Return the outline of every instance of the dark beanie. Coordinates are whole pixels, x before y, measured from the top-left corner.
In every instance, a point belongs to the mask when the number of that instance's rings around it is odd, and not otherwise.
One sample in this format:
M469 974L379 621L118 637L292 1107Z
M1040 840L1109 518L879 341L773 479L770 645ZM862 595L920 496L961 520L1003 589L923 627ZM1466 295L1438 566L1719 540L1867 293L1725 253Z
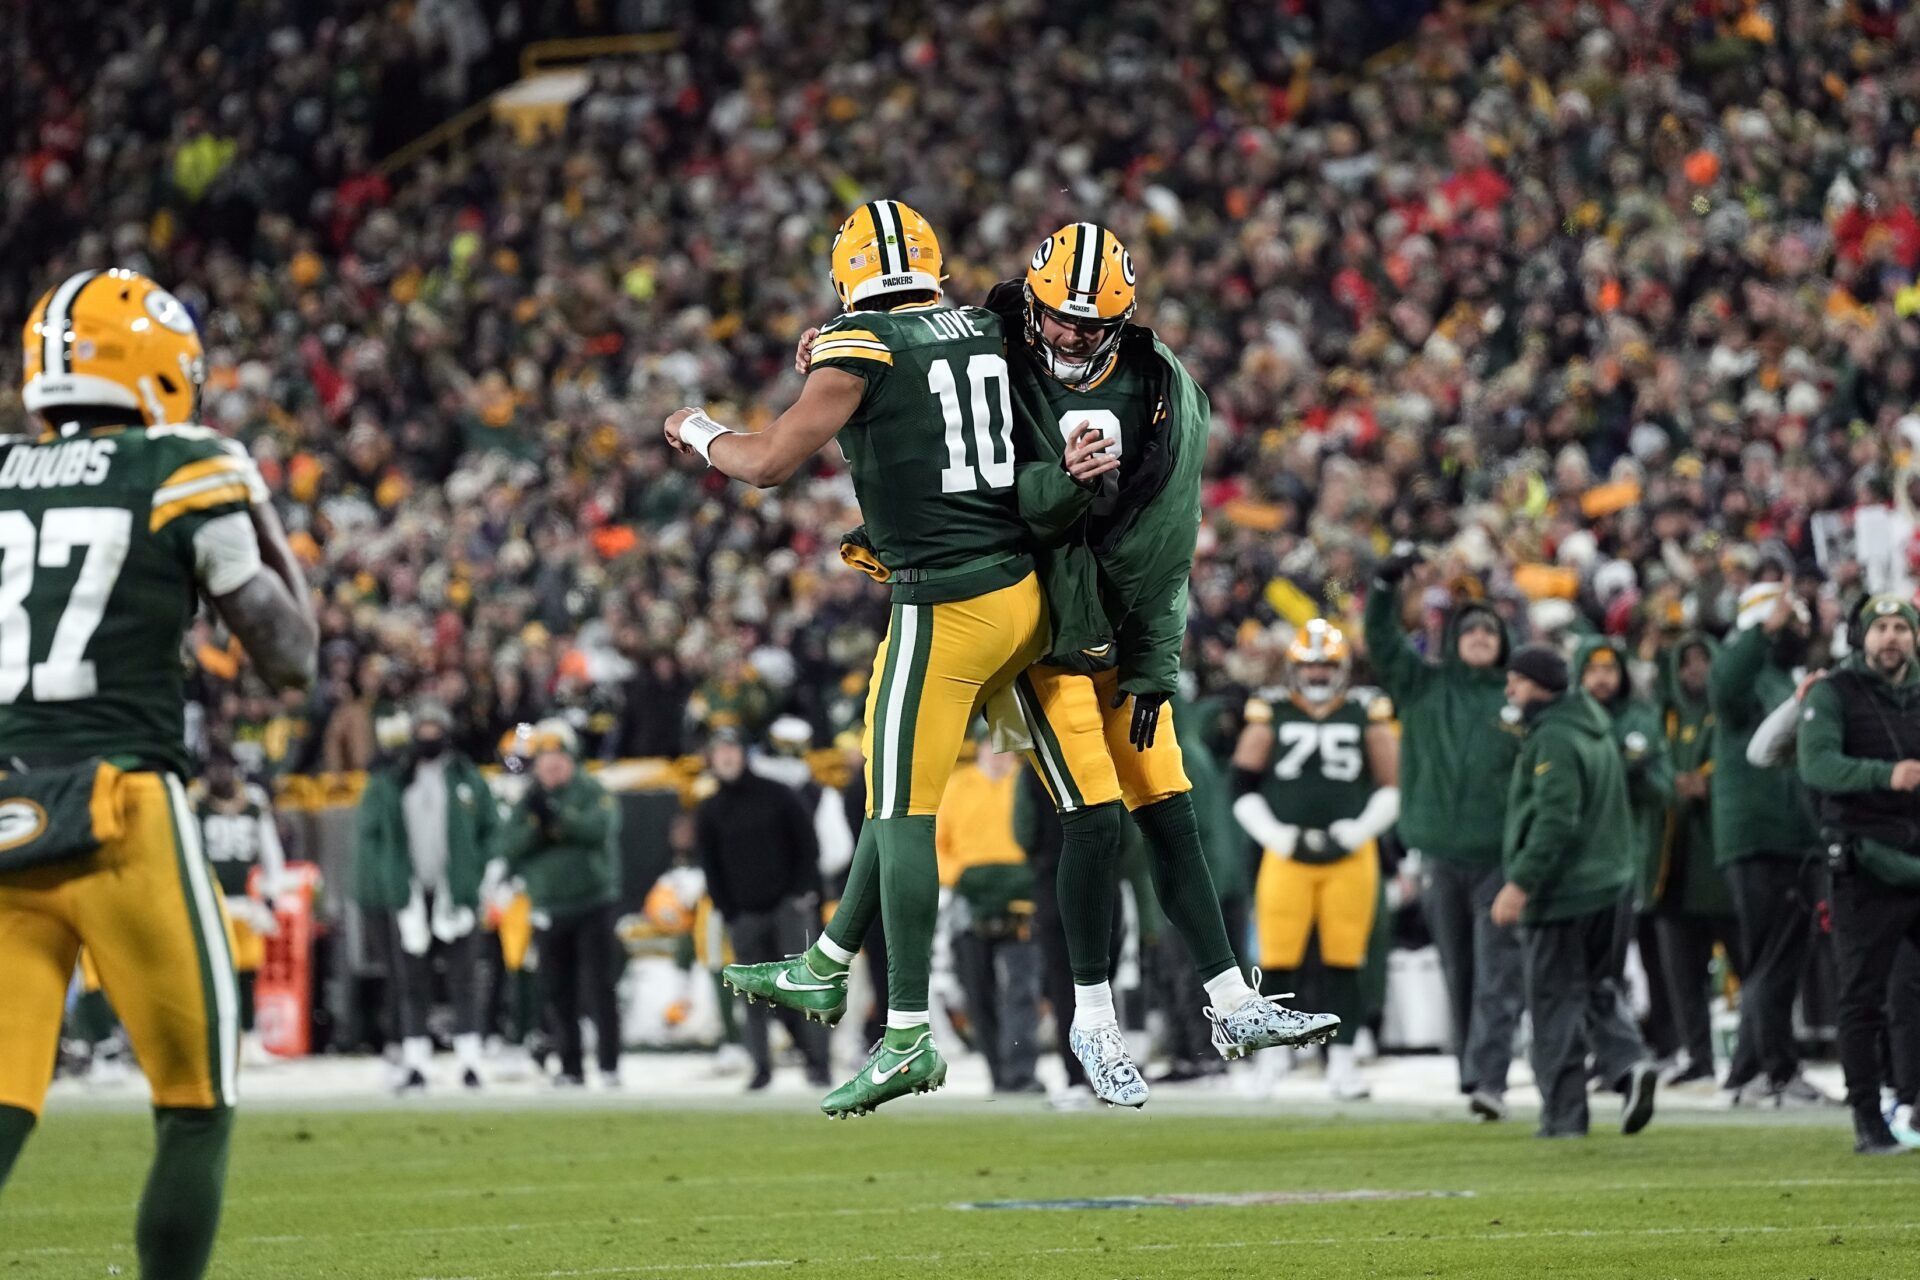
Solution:
M1556 647L1543 644L1529 644L1518 649L1512 654L1507 664L1507 670L1525 677L1553 694L1564 693L1569 686L1569 667L1566 659Z

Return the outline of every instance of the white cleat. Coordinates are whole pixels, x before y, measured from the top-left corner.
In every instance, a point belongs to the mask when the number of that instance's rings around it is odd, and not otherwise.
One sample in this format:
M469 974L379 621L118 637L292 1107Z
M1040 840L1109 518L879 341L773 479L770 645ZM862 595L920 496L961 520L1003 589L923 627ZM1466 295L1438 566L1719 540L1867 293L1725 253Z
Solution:
M1085 1029L1074 1027L1069 1031L1068 1044L1085 1071L1095 1097L1111 1106L1143 1107L1148 1100L1149 1089L1128 1051L1124 1037L1116 1024L1104 1024Z
M1359 1070L1355 1046L1334 1044L1328 1046L1327 1083L1330 1096L1336 1102L1362 1101L1371 1098L1371 1087Z
M1280 1001L1292 998L1292 992L1276 996L1252 996L1227 1015L1222 1015L1210 1006L1203 1011L1211 1024L1211 1041L1221 1056L1230 1061L1262 1049L1311 1045L1330 1041L1340 1026L1340 1019L1332 1014L1305 1013L1288 1008Z

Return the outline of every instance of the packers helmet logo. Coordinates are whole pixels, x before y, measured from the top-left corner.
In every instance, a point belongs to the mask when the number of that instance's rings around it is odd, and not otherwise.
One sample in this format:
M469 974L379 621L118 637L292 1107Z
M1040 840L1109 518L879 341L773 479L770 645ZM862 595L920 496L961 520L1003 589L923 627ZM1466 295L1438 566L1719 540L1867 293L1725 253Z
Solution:
M195 332L192 320L184 305L172 294L162 289L156 288L145 294L144 309L153 320L174 333L188 335Z
M1123 277L1127 285L1133 286L1136 282L1135 266L1130 254L1123 250L1121 254L1121 264Z
M1030 269L1036 271L1043 269L1053 256L1055 237L1050 236L1039 244L1030 261Z
M1884 617L1899 613L1902 607L1901 602L1896 599L1884 598L1874 604L1874 611L1876 615Z
M0 851L15 849L36 839L46 831L48 823L46 811L37 803L24 797L0 801Z

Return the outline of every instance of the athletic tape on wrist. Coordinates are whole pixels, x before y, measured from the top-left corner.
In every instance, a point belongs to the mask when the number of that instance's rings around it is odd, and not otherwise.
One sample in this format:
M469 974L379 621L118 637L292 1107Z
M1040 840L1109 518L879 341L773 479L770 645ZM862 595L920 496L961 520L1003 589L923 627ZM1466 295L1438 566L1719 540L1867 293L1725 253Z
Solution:
M696 451L711 466L710 448L713 441L723 434L733 434L732 430L708 417L703 410L695 409L693 413L681 423L680 432L681 440Z

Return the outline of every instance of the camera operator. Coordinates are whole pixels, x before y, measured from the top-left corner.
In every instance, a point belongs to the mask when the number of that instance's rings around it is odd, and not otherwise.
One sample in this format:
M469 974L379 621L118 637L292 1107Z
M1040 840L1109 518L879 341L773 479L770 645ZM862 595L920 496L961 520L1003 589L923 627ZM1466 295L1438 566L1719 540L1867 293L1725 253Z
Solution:
M1840 978L1839 1047L1855 1129L1855 1151L1862 1154L1896 1154L1904 1150L1892 1135L1880 1110L1880 1090L1888 1072L1881 1056L1889 978L1902 940L1920 941L1920 777L1920 665L1914 657L1920 618L1912 604L1898 596L1881 596L1868 603L1863 648L1807 691L1797 742L1801 778L1822 797L1835 873L1831 896Z

